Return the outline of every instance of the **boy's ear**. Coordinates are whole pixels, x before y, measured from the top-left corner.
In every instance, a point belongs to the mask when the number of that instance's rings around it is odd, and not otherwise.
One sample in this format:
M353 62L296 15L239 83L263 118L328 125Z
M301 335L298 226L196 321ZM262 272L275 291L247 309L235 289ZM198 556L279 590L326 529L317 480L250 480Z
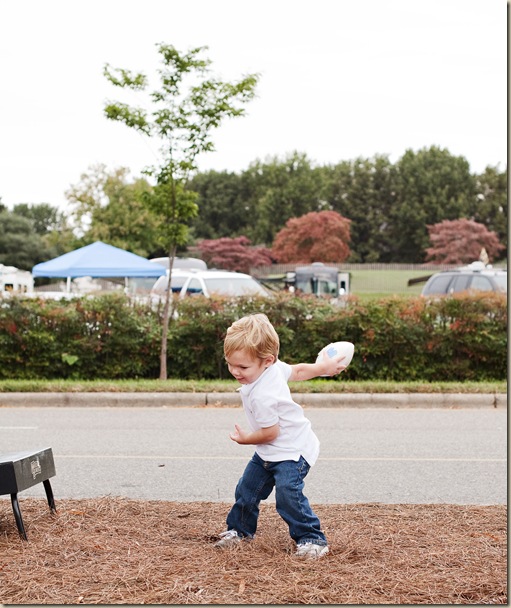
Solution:
M265 367L268 367L274 363L276 359L274 355L268 355L265 360L264 363L265 363Z

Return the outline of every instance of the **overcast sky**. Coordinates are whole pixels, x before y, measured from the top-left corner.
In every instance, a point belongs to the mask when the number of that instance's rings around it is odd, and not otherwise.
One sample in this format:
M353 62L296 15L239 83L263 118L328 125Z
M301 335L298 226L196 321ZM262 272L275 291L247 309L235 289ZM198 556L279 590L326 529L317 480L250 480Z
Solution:
M301 151L315 164L328 164L386 153L394 163L407 151L437 145L467 159L473 172L482 172L487 165L507 167L507 2L501 0L0 0L0 198L9 208L18 203L49 203L66 209L65 191L92 165L103 162L110 169L127 166L136 177L146 165L158 164L158 148L124 125L108 121L103 115L104 101L122 98L122 91L110 85L101 72L105 63L153 75L160 64L156 44L162 41L184 51L196 46L208 46L213 72L230 81L252 72L261 73L256 99L247 105L248 116L226 122L215 135L216 151L200 157L200 170L242 171L256 160Z

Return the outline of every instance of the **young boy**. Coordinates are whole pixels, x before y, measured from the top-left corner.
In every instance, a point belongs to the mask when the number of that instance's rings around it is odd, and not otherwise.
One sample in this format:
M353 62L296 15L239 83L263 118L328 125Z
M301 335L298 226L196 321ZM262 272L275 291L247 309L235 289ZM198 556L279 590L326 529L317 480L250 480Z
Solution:
M225 357L230 373L241 383L240 394L250 430L246 431L237 425L229 437L239 444L256 444L256 450L237 485L235 493L235 502L227 517L227 530L220 534L220 539L214 546L222 548L237 544L243 539L252 539L256 531L260 500L266 500L275 486L276 510L288 525L291 537L297 544L296 556L315 559L326 555L329 551L326 538L321 529L320 522L303 493L304 479L318 457L320 444L300 406L291 397L288 381L306 380L323 375L331 376L343 372L342 357L330 358L325 354L319 363L290 365L278 360L279 337L265 314L253 314L238 320L227 330L224 346Z

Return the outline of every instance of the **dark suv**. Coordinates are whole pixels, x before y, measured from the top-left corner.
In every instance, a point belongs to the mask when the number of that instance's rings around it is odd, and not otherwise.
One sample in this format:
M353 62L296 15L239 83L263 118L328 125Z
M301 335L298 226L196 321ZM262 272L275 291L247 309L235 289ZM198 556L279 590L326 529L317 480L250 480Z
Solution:
M421 293L422 296L441 295L448 295L468 290L491 291L507 293L507 270L490 268L486 267L481 263L475 263L466 267L454 270L442 271L431 276L425 284Z

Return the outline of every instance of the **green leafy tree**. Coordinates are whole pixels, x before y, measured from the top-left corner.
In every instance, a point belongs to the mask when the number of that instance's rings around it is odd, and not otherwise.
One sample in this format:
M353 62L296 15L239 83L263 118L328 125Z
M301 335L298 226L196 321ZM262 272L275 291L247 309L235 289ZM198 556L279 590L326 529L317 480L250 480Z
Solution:
M226 172L209 171L204 173L198 173L192 177L189 183L189 188L198 193L197 202L199 206L200 212L193 222L192 227L193 234L196 239L215 239L245 234L247 226L251 223L252 214L244 197L241 175L231 172Z
M386 262L391 260L393 252L393 245L390 233L390 217L396 194L396 170L386 155L377 155L369 159L359 158L349 161L344 161L332 167L325 167L323 174L322 198L328 201L330 208L350 219L351 250L350 261L363 263Z
M98 208L108 203L108 199L105 193L105 185L110 175L105 164L98 164L88 167L87 171L81 174L79 182L70 186L65 194L68 201L70 209L69 218L76 232L81 238L89 229L94 211Z
M36 234L40 236L44 246L45 254L51 257L56 257L72 250L77 246L77 240L73 232L67 216L64 212L59 210L58 208L46 203L36 204L29 204L24 203L13 206L13 212L14 214L25 218L30 221Z
M389 219L391 225L390 234L394 249L391 262L423 263L425 256L425 251L429 243L427 226L446 220L452 220L468 216L471 203L475 195L475 183L469 169L469 163L465 158L452 156L447 150L433 147L415 152L408 149L396 165L397 171L396 203L392 208Z
M26 203L22 203L13 206L13 213L24 217L30 220L36 233L40 235L43 235L54 230L58 230L61 225L61 219L62 213L59 212L58 208L45 203L31 205Z
M149 212L144 203L144 198L152 189L146 179L139 178L128 184L121 176L119 180L109 179L105 185L105 193L108 198L108 204L97 209L92 217L92 222L87 235L87 240L94 241L100 240L122 249L128 250L143 257L148 257L157 251L157 219Z
M445 220L437 224L428 226L429 235L432 246L426 249L427 261L440 264L460 264L469 263L479 259L482 249L485 249L491 261L498 259L501 252L505 247L499 243L497 233L489 231L483 224L462 218L457 220Z
M498 167L487 166L483 174L476 176L476 194L475 201L471 210L470 217L479 223L484 224L489 231L495 232L498 236L500 242L505 248L501 254L502 259L507 256L508 238L508 181L507 170L500 171Z
M72 215L81 235L82 244L88 244L99 240L147 258L157 250L156 219L146 207L143 197L153 189L146 178L137 178L130 180L129 169L122 167L109 171L103 163L89 167L88 171L82 175L80 181L65 193L73 208Z
M158 218L161 229L158 237L168 254L170 272L177 248L187 242L190 222L197 214L196 196L186 189L191 173L197 169L198 155L215 150L212 135L225 119L242 116L245 112L244 105L254 97L258 74L249 75L235 82L226 82L210 73L211 60L202 56L207 47L198 47L181 54L174 46L161 43L157 45L163 67L159 71L159 88L152 90L142 106L131 106L123 102L108 102L103 110L108 119L120 122L146 136L158 138L161 146L161 165L148 168L146 172L157 179L156 192L146 196L148 206ZM105 64L104 75L114 86L138 93L144 92L149 85L149 78L143 73L137 73ZM164 307L161 350L160 355L160 379L167 379L167 342L171 292L169 287Z
M320 172L312 164L305 154L295 151L281 160L277 156L264 162L258 160L251 164L248 170L242 174L242 187L245 195L243 204L247 213L247 218L250 223L246 230L246 234L253 242L271 245L277 232L282 228L290 218L300 217L311 211L319 211L324 208L324 204L319 195L321 187Z
M272 254L280 263L301 263L326 262L335 263L342 262L348 258L350 254L349 244L350 240L350 220L333 211L324 211L320 212L311 212L299 218L291 218L283 229L276 236L272 250Z
M0 213L0 263L9 266L13 266L22 270L31 270L35 264L45 261L54 257L54 251L48 246L45 243L42 236L35 231L33 221L21 215L6 210Z

